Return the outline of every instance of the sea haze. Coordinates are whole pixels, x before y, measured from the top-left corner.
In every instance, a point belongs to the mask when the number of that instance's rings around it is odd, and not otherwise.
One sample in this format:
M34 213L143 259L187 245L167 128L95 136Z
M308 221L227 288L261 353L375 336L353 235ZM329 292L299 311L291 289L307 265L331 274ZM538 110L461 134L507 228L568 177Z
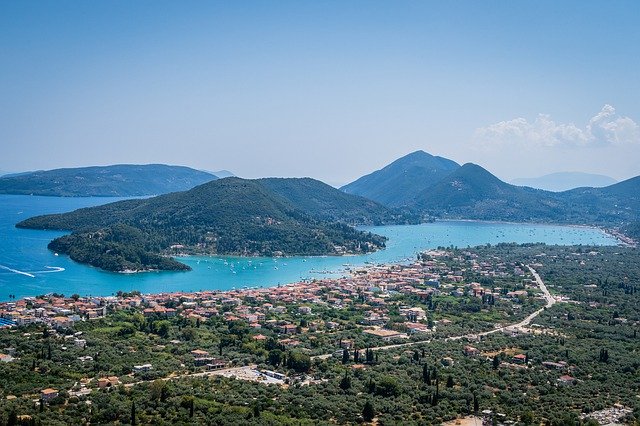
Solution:
M579 244L614 245L618 241L598 229L566 226L460 221L445 221L427 224L372 227L362 228L388 237L387 249L367 255L340 257L245 258L231 257L192 257L179 259L193 268L191 272L155 272L132 274L111 273L75 263L65 256L57 256L47 249L47 243L64 232L15 229L15 223L35 215L64 212L114 201L114 198L70 198L0 195L0 241L0 300L8 300L8 295L13 293L17 297L33 296L52 292L87 295L110 295L120 290L127 291L138 290L144 293L159 292L210 290L214 289L225 290L235 288L284 284L308 278L320 278L343 273L346 267L363 265L367 262L378 263L398 262L413 257L420 250L451 245L461 247L500 242L544 242L548 244Z

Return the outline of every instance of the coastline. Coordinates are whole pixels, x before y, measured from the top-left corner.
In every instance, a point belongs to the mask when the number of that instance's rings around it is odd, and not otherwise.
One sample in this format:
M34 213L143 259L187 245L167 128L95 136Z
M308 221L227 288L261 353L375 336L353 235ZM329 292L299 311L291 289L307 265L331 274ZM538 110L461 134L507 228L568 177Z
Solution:
M638 247L638 241L637 241L615 228L609 228L599 225L575 224L571 224L555 222L519 222L495 220L467 219L436 219L435 222L458 222L481 223L497 224L518 225L533 225L542 226L546 225L551 226L560 226L573 228L597 230L617 240L619 244L628 247Z
M21 296L55 292L101 295L106 296L118 290L128 291L135 290L151 294L159 292L205 290L209 289L228 290L233 288L268 287L297 282L304 279L323 279L326 273L346 274L349 270L372 264L378 265L399 264L412 260L417 252L443 245L456 244L457 238L473 232L475 237L471 238L471 247L488 243L511 242L517 243L540 242L557 245L615 245L618 240L604 235L602 228L580 225L565 225L522 223L512 223L504 229L506 237L483 233L481 224L498 224L506 222L470 220L442 220L439 228L433 223L409 226L387 226L388 230L380 230L392 241L385 248L364 256L351 255L293 256L264 258L251 256L227 256L191 253L176 261L183 261L193 268L192 274L184 275L149 269L122 271L106 271L91 266L77 265L81 269L70 268L67 274L38 278L38 292L21 287L22 283L15 281L20 289L12 289L11 293L17 292ZM529 232L518 232L518 226L540 228L529 236ZM463 222L478 223L478 233L473 226L468 231ZM597 229L583 234L568 228ZM545 230L546 226L559 226L559 232ZM211 262L195 267L198 259ZM4 301L10 290L6 289L1 297ZM458 227L451 225L450 230L447 223L459 222ZM14 278L7 278L6 283L14 282ZM430 230L434 224L439 231ZM253 272L254 265L258 265L258 271ZM229 260L229 265L223 265L224 260Z

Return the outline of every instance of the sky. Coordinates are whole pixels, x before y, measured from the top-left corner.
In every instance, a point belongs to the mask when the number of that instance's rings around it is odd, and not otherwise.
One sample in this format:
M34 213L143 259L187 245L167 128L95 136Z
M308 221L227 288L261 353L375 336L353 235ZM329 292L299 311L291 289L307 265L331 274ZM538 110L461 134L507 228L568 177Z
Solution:
M539 176L561 170L605 174L621 181L640 173L640 1L572 1L268 1L34 1L4 0L0 4L0 170L8 172L122 163L163 163L184 165L211 171L227 169L242 177L310 176L335 185L347 183L417 149L457 161L478 163L503 179Z

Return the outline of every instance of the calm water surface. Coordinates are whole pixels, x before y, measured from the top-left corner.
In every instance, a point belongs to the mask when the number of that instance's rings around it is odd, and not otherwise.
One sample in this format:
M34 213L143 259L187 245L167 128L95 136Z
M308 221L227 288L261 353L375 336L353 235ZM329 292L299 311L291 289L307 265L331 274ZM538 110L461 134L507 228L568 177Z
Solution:
M282 258L192 257L180 259L194 269L189 272L153 272L134 274L121 274L105 272L75 263L65 256L57 256L47 249L48 241L65 233L52 231L23 230L15 228L15 223L35 215L70 211L78 208L99 205L118 200L113 198L68 198L0 195L0 301L8 300L9 293L18 297L31 296L52 292L87 295L110 295L120 290L127 291L138 290L144 293L178 291L194 291L206 289L225 289L283 284L309 278L318 278L340 274L346 267L363 265L367 262L376 263L396 262L415 257L420 250L451 245L462 247L491 243L508 242L526 243L615 245L618 241L597 229L546 225L492 223L480 222L441 222L417 225L372 227L362 228L388 237L387 249L367 255L340 257L302 257Z

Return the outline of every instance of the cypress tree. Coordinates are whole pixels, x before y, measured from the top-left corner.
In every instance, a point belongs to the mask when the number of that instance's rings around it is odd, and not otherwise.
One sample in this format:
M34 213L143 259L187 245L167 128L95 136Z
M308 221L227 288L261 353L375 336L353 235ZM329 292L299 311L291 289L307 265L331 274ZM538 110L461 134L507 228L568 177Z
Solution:
M370 422L375 416L375 410L371 401L367 400L363 408L362 415L364 420L368 422Z

